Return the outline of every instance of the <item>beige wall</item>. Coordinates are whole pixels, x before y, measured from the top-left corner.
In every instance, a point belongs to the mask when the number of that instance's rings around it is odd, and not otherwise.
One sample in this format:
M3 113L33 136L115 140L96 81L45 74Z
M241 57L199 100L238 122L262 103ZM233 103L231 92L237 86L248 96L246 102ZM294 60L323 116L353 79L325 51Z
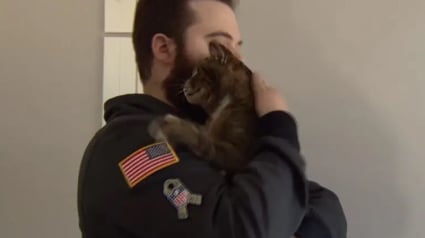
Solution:
M272 82L285 92L299 121L304 153L309 161L309 176L329 186L340 195L348 216L350 237L399 238L414 238L423 236L422 228L425 217L425 154L423 147L425 140L425 36L425 2L421 0L294 1L269 1L247 0L242 2L239 12L243 34L246 42L245 55L250 64L265 73ZM0 198L0 237L79 237L76 207L76 187L78 168L83 149L99 124L101 96L103 1L57 1L47 0L25 1L2 0L0 4L0 124L0 184L2 191Z
M0 186L2 191L0 197L0 237L9 238L31 237L38 238L51 238L55 237L72 238L79 237L76 206L77 173L83 149L99 124L100 117L103 28L103 1L71 0L73 1L35 0L28 1L0 0Z
M421 0L324 0L320 1L274 0L265 1L244 0L239 11L242 28L246 42L245 55L249 63L265 73L272 82L285 92L299 121L304 153L308 161L310 177L328 185L340 195L348 217L350 238L368 237L381 238L412 238L424 236L423 228L425 219L425 16L425 1Z

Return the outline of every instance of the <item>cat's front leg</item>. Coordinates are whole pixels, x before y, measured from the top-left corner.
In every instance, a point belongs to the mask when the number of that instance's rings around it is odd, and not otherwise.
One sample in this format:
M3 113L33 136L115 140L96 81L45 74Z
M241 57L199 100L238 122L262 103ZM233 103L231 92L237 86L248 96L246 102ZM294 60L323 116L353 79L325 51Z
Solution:
M168 136L164 133L164 128L169 127L173 124L173 120L175 125L176 124L178 123L178 118L169 114L167 115L162 117L158 117L154 119L149 123L148 128L148 132L151 137L156 141L166 141Z
M197 146L198 141L199 127L192 123L188 121L182 119L170 114L153 120L148 127L148 131L152 138L153 138L157 141L166 141L173 146L185 145L191 148Z

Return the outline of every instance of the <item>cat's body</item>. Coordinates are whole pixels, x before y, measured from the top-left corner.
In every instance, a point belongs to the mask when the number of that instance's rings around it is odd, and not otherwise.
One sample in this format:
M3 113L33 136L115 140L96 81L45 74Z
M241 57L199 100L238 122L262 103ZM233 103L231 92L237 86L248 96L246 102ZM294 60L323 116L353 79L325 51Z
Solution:
M251 87L252 75L251 71L225 47L217 43L210 43L210 56L199 64L193 75L184 86L184 94L190 103L202 106L209 115L209 118L205 125L198 125L171 115L156 120L150 125L149 132L157 140L166 140L173 145L185 145L200 158L209 162L220 169L233 170L240 168L247 162L253 143L256 132L256 122L257 118L254 105L254 95Z

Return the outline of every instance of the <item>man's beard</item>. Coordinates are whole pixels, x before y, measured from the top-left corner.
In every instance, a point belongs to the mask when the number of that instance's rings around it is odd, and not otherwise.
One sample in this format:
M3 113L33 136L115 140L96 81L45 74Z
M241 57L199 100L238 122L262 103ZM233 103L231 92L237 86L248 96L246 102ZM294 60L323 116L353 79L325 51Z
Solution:
M170 72L169 76L165 79L162 85L165 91L166 99L175 106L178 111L180 115L194 121L203 124L207 120L208 116L206 112L199 106L195 105L189 103L185 97L183 91L184 84L192 75L196 62L191 61L184 52L184 47L178 47L178 52L175 61L175 66Z

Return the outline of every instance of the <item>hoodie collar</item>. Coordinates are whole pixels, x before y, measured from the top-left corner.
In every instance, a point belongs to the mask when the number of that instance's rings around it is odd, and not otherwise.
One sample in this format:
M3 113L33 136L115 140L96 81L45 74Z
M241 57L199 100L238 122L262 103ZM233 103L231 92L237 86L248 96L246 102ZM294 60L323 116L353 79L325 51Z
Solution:
M156 114L160 115L170 113L177 114L176 110L171 106L167 104L152 96L145 94L126 94L128 95L123 95L112 98L107 101L104 106L105 111L104 118L106 122L108 122L117 117L130 115L145 114Z

